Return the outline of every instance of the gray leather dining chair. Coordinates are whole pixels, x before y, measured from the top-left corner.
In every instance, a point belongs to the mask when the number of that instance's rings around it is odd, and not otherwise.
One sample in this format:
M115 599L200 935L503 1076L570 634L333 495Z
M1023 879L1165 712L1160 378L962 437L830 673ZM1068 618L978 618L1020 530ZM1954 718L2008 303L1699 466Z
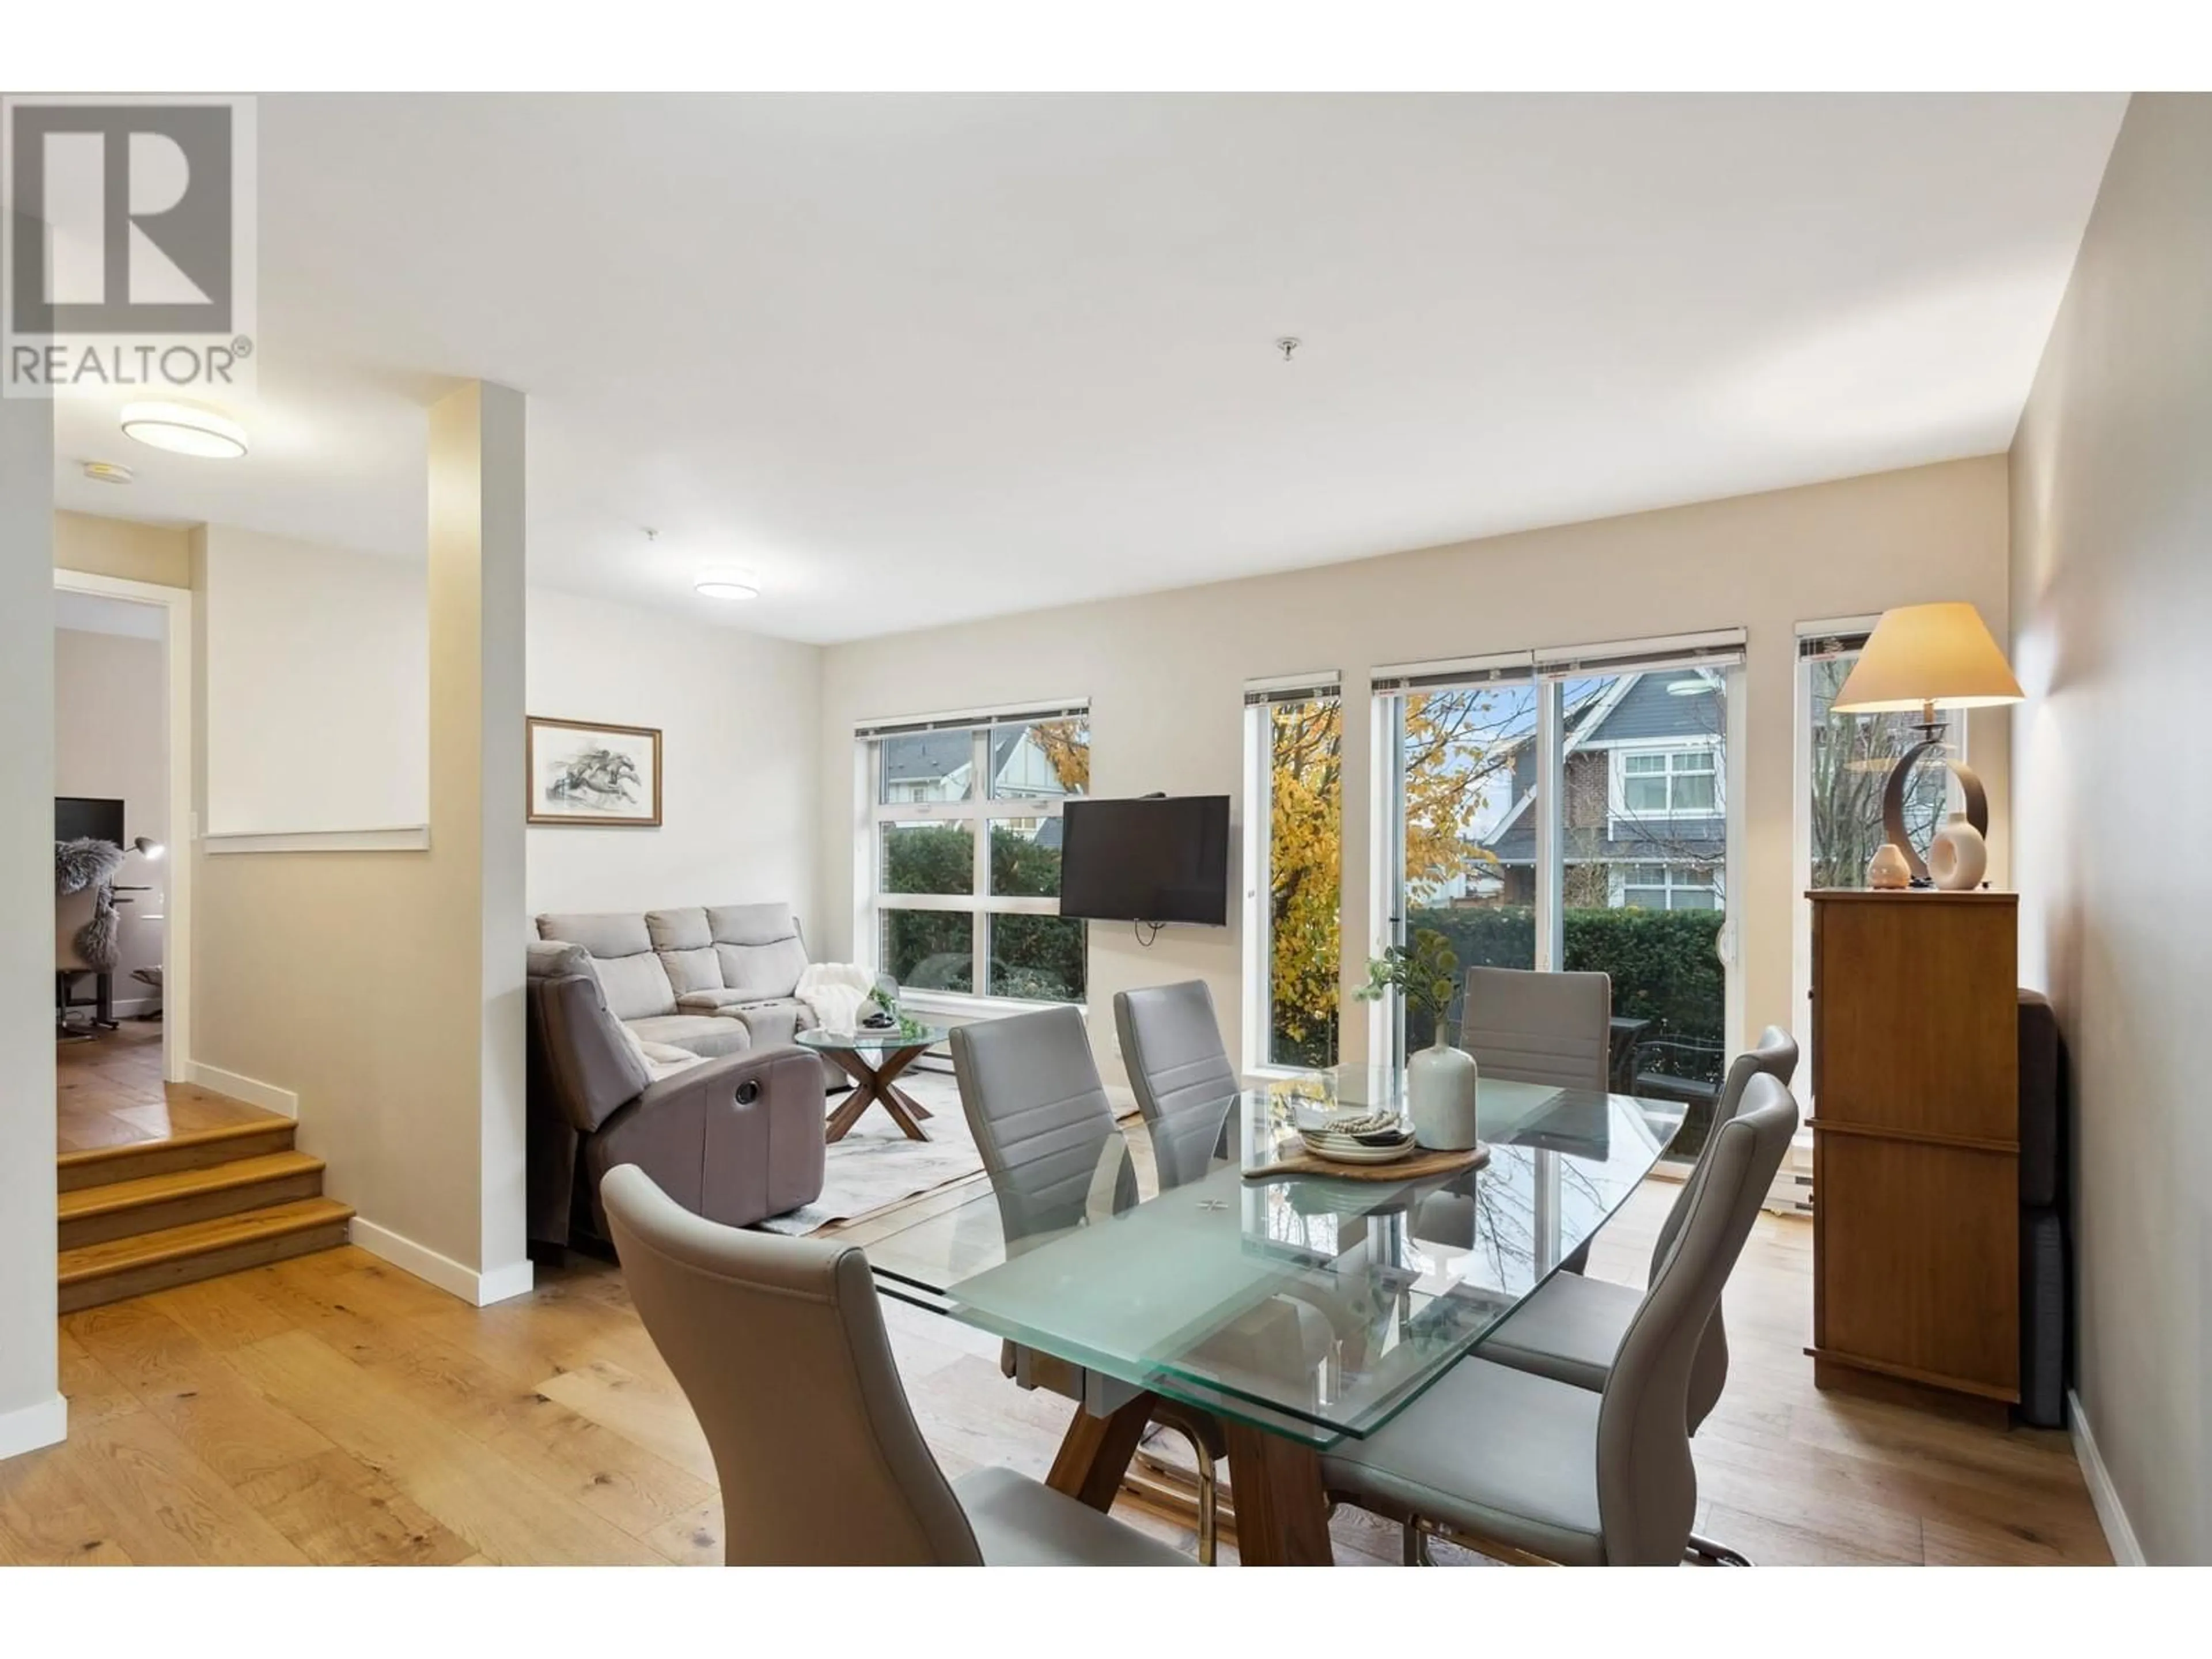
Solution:
M1223 1044L1214 1002L1206 983L1196 980L1115 993L1114 1003L1116 1030L1131 1087L1148 1125L1182 1110L1200 1108L1237 1094L1241 1082Z
M1477 966L1465 970L1459 1046L1475 1059L1483 1076L1604 1093L1609 1089L1611 994L1609 975L1593 972L1559 972Z
M1477 966L1464 972L1459 1046L1476 1060L1480 1075L1500 1079L1602 1093L1610 1091L1611 991L1609 976L1602 973L1553 971ZM1568 1273L1579 1276L1586 1267L1589 1252L1585 1243L1561 1264Z
M1332 1495L1404 1524L1408 1562L1425 1560L1425 1537L1440 1534L1481 1551L1576 1565L1676 1565L1686 1558L1697 1504L1697 1480L1687 1428L1689 1385L1703 1334L1799 1122L1796 1103L1783 1084L1762 1073L1747 1083L1740 1115L1720 1130L1691 1181L1683 1223L1647 1288L1599 1394L1472 1355L1365 1441L1346 1441L1322 1457L1324 1484Z
M949 1038L964 1116L989 1176L1010 1255L1061 1232L1124 1210L1138 1201L1134 1170L1123 1146L1079 1010L1062 1006L955 1027ZM1002 1347L1002 1370L1024 1389L1045 1388L1102 1415L1136 1397L1134 1386L1010 1342ZM1217 1461L1224 1449L1217 1425L1164 1400L1155 1406L1154 1420L1189 1442L1197 1471L1191 1496L1196 1511L1199 1559L1208 1565L1215 1559L1218 1509ZM1167 1466L1153 1464L1154 1473L1173 1480Z
M1491 1361L1593 1391L1602 1391L1620 1345L1643 1301L1643 1292L1632 1287L1565 1273L1552 1277L1480 1345L1480 1354ZM1738 1115L1752 1079L1766 1075L1786 1087L1798 1064L1799 1047L1787 1031L1769 1025L1755 1047L1740 1054L1732 1065L1716 1103L1713 1120L1698 1160L1658 1229L1647 1278L1656 1275L1686 1216L1697 1172L1717 1145L1718 1131ZM1694 1435L1722 1397L1729 1362L1723 1311L1717 1304L1697 1348L1688 1389L1687 1430ZM1735 1550L1703 1538L1692 1539L1694 1551L1717 1561L1747 1565Z
M893 1361L865 1252L856 1246L749 1232L705 1220L681 1208L635 1165L618 1166L605 1176L600 1195L633 1302L705 1431L720 1484L727 1565L1191 1565L1188 1557L1078 1501L1006 1469L981 1468L948 1483L918 1429Z

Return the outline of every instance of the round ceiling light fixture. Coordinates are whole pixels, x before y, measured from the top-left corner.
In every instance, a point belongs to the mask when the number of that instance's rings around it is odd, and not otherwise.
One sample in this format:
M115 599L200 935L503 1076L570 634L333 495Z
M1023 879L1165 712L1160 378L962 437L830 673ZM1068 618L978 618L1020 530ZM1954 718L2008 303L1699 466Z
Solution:
M715 570L703 573L694 580L695 592L702 596L721 600L750 600L758 598L760 589L757 580L750 573L728 570Z
M208 459L235 459L248 453L246 431L239 423L214 410L192 404L171 402L142 402L125 405L119 422L124 433L150 447L182 454Z

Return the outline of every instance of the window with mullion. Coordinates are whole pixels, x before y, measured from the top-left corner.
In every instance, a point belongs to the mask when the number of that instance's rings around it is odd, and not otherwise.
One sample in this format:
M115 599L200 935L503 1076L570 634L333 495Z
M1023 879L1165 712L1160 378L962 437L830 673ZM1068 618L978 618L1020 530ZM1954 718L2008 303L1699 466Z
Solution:
M1081 1002L1087 993L1085 924L1058 915L1061 803L1087 792L1090 734L1085 719L1068 716L934 732L891 734L873 739L873 902L879 966L910 988L1042 1001Z

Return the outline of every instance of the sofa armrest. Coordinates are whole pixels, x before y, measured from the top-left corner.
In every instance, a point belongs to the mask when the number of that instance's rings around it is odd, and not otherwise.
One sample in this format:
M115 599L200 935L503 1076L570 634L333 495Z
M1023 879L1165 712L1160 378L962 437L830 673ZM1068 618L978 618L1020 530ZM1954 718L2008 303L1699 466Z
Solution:
M767 1052L750 1051L707 1061L654 1083L605 1123L587 1146L594 1222L605 1231L596 1188L607 1170L623 1163L636 1163L684 1207L708 1219L735 1226L745 1226L813 1200L821 1192L824 1169L823 1074L813 1055L793 1048Z
M726 988L710 988L686 992L678 996L675 1006L681 1012L713 1013L744 1002L750 999L754 994Z

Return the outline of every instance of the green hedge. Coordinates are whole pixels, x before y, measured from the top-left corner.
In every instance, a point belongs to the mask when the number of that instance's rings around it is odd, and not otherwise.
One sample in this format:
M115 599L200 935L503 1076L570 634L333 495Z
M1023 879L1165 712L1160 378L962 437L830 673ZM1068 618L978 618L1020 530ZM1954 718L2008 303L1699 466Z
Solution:
M1611 975L1614 1015L1654 1020L1653 1035L1711 1045L1715 1053L1710 1066L1674 1066L1682 1075L1722 1075L1726 975L1716 951L1716 937L1725 916L1717 910L1658 911L1632 908L1570 908L1565 915L1565 968L1571 971L1602 971ZM1408 916L1409 929L1431 927L1449 939L1463 967L1480 965L1529 966L1534 959L1534 921L1532 906L1414 910ZM1408 1042L1424 1044L1433 1036L1432 1028L1409 1021Z
M973 887L973 843L968 829L947 823L898 828L887 836L886 933L884 967L903 986L963 992L973 991L972 919L969 914L896 909L896 892L965 893ZM991 994L1047 1001L1082 1001L1086 991L1085 928L1080 921L1046 915L1001 915L987 919L991 927ZM1006 896L1050 896L1058 892L1060 854L1011 829L993 828L990 851L993 890Z

